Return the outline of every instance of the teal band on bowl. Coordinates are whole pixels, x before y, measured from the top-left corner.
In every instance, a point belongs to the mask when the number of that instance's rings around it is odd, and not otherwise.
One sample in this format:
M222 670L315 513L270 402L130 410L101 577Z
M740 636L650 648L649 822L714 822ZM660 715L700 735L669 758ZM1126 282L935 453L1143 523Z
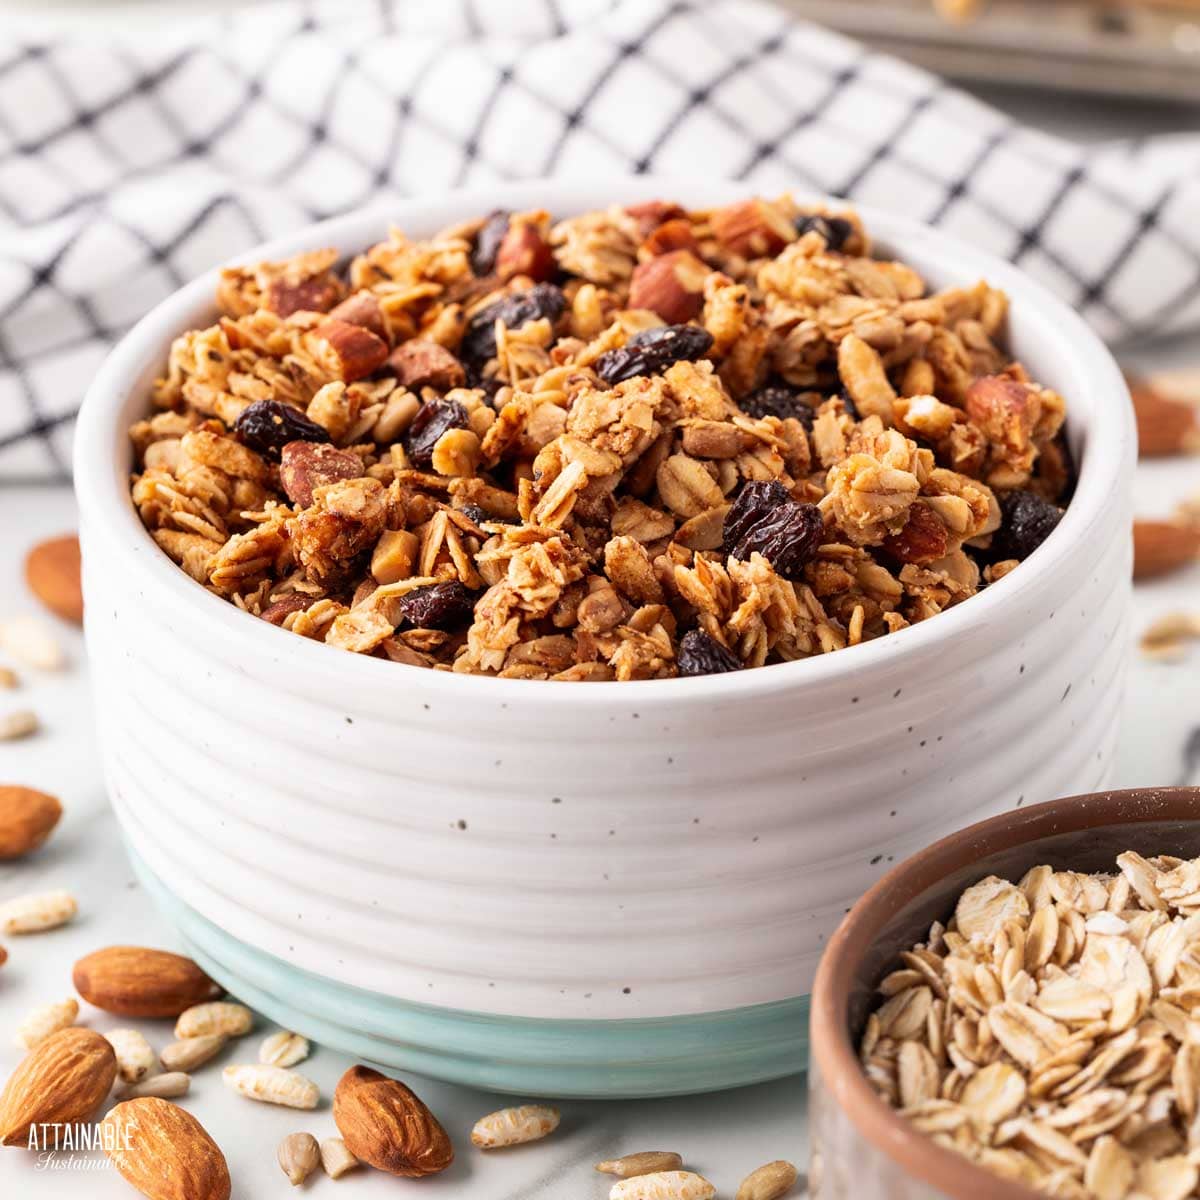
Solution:
M808 997L720 1012L669 1018L598 1021L529 1019L451 1010L401 1001L306 972L242 942L177 899L132 850L132 866L149 896L185 939L195 960L232 994L281 1025L326 1046L365 1061L491 1091L562 1098L639 1098L707 1092L776 1079L805 1070L808 1056Z

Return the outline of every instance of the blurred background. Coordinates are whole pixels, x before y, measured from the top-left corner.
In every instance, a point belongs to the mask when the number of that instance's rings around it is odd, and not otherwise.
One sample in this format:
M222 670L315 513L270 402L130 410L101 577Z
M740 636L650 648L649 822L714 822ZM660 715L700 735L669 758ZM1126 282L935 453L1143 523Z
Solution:
M1081 141L1133 138L1171 132L1200 131L1200 0L772 0L777 6L943 75L1026 124ZM170 27L187 14L208 14L261 4L271 0L0 0L0 30L79 31L119 22L124 28L154 30Z

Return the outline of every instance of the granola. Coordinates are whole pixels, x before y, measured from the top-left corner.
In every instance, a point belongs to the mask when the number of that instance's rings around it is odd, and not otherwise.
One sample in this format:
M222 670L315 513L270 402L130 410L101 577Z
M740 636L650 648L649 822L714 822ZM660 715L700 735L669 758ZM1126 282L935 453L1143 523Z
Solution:
M878 986L883 1000L867 1021L859 1049L864 1071L877 1093L920 1131L996 1174L1057 1197L1103 1200L1189 1200L1200 1193L1200 859L1119 854L1113 874L1087 874L1037 865L1016 884L992 876L963 891L949 924L934 924L927 941L913 946Z
M1015 568L1054 527L1073 484L1061 396L1035 382L1003 346L1006 297L985 283L933 292L908 264L875 257L857 214L802 208L787 196L695 212L661 200L553 221L547 212L495 213L414 242L397 230L340 269L333 249L222 273L216 323L177 337L153 394L154 414L134 424L133 502L156 543L194 579L248 613L315 641L411 666L514 678L587 680L659 678L791 661L887 635L962 602Z

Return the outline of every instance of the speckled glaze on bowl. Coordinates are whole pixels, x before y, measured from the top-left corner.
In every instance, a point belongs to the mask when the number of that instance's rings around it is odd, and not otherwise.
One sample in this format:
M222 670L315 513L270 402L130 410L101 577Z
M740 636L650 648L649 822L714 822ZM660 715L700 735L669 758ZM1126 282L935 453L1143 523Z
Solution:
M173 335L212 316L212 274L160 305L118 346L94 381L78 424L76 465L90 650L109 789L129 842L193 940L223 933L206 960L227 986L287 1005L295 1028L367 1057L517 1091L553 1072L561 1095L637 1095L741 1084L802 1069L806 1043L806 996L823 944L846 909L880 874L942 829L1103 780L1111 755L1127 642L1132 425L1125 386L1110 356L1076 316L1013 268L911 222L869 209L863 216L879 241L941 285L988 278L1012 296L1011 341L1035 377L1065 393L1082 477L1062 525L1021 568L967 603L894 636L818 658L729 676L570 687L422 671L330 650L259 622L205 592L165 557L143 530L128 498L127 425L142 414ZM748 194L746 186L642 178L510 186L411 202L334 220L245 256L278 257L317 246L365 247L392 221L415 235L493 208L545 207L558 214L666 195L699 207ZM444 1029L488 1019L492 1063L456 1064ZM703 1049L678 1056L669 1038L646 1038L647 1020L663 1028L703 1021ZM563 1021L588 1023L589 1045L577 1062L561 1056ZM436 1011L449 1023L435 1039L413 1011ZM365 1025L355 1014L367 993L379 1019ZM525 1022L542 1023L547 1039L524 1039ZM693 1055L709 1060L698 1083Z
M901 951L924 939L933 920L947 920L964 888L991 874L1015 881L1031 867L1045 862L1059 869L1112 872L1117 855L1131 848L1147 856L1166 853L1187 857L1200 856L1200 788L1146 788L1075 796L1000 815L948 836L897 866L861 898L832 937L817 974L812 999L810 1090L810 1200L1039 1200L1041 1193L996 1177L918 1133L877 1097L860 1068L855 1045L874 1001L877 982L894 966Z

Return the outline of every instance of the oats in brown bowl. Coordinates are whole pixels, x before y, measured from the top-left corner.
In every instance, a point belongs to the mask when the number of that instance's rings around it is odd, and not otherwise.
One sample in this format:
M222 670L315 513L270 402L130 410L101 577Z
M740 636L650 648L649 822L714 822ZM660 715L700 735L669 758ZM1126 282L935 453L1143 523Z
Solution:
M868 1019L859 1052L868 1078L879 1095L923 1133L1004 1178L1030 1185L1052 1196L1097 1200L1186 1200L1200 1191L1200 862L1126 852L1117 857L1114 874L1088 874L1037 865L1015 884L990 875L962 892L949 925L933 927L928 940L902 954L899 966L878 985L884 1000Z
M1035 383L1003 347L1006 296L984 283L935 293L904 263L875 258L857 214L800 208L787 196L696 212L662 201L553 221L547 212L497 213L415 242L395 231L340 270L334 249L222 273L217 323L179 336L153 396L156 414L134 425L133 502L158 545L198 582L251 614L331 646L424 667L526 679L629 680L726 671L803 658L885 635L942 612L1007 573L1053 530L1073 481L1061 396Z

